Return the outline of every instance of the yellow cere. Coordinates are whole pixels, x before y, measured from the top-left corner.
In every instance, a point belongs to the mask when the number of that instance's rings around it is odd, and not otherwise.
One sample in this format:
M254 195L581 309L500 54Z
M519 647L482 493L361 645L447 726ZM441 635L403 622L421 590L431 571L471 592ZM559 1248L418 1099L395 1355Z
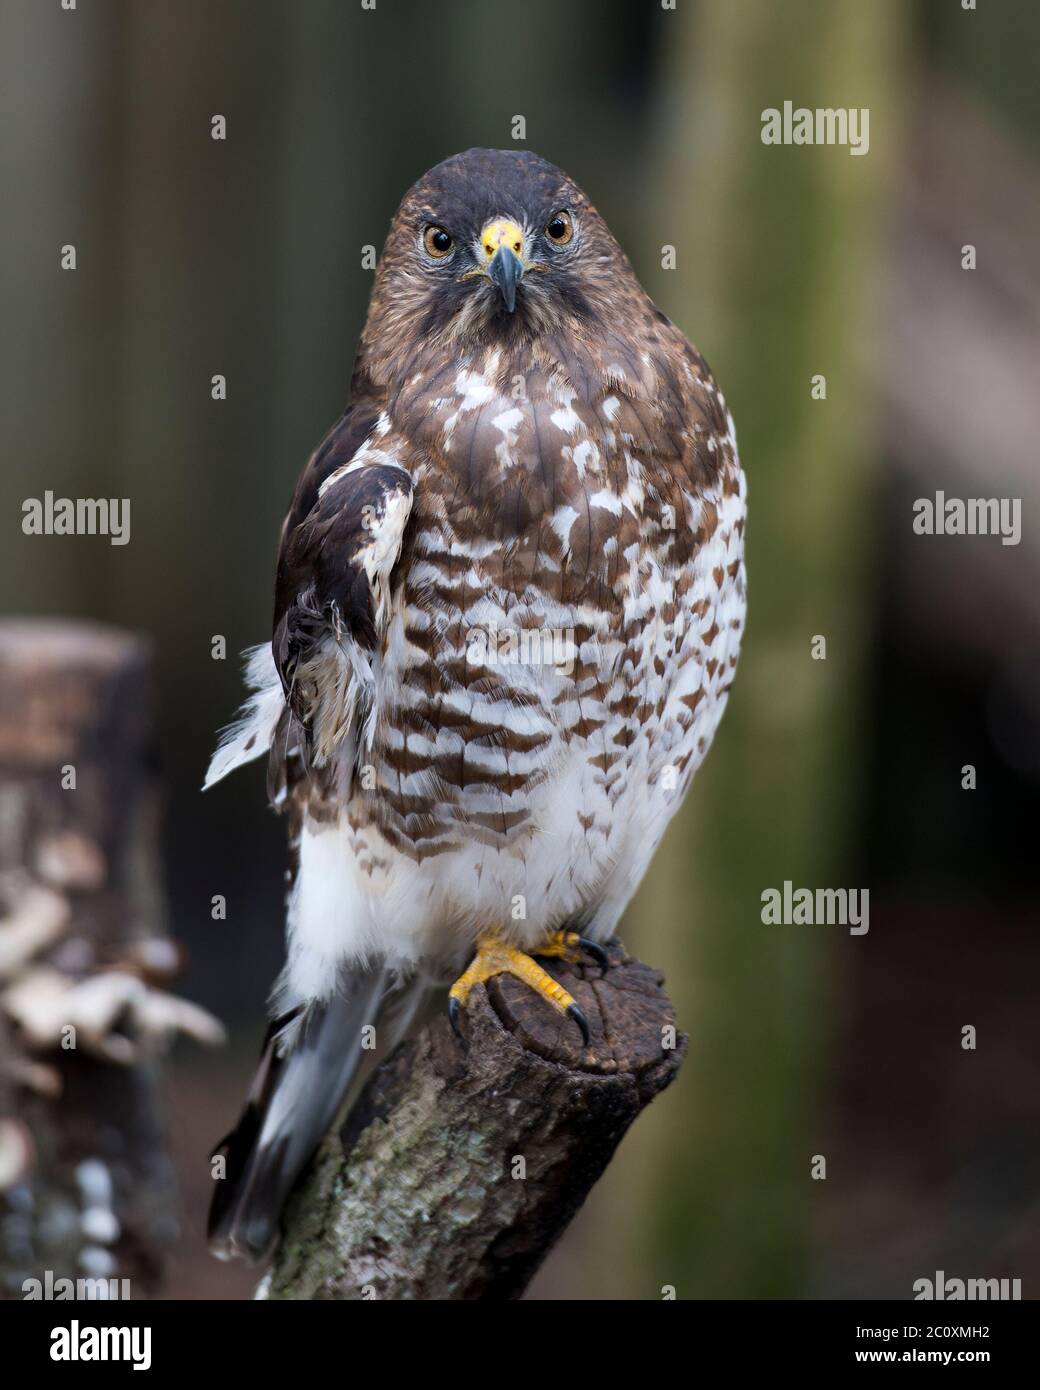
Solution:
M481 235L481 243L484 255L489 261L497 252L504 244L516 254L518 258L522 258L524 239L522 229L514 222L507 219L497 219L487 225Z

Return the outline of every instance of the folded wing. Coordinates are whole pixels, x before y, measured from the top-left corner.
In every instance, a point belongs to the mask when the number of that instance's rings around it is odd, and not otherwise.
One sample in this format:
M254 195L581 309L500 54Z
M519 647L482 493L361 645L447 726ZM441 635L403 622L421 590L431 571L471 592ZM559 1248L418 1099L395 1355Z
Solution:
M390 617L394 577L412 505L413 482L382 416L371 410L350 408L330 432L301 475L282 533L278 562L272 642L248 653L247 680L253 692L237 719L224 734L206 775L207 788L237 767L271 749L271 792L276 803L284 792L286 759L298 754L307 769L332 769L338 793L347 796L354 758L363 739L365 718L370 714L374 664Z

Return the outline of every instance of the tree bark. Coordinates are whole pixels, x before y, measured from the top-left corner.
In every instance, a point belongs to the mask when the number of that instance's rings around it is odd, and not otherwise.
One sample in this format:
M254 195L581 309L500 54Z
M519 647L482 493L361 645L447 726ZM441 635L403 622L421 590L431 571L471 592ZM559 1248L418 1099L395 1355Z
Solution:
M611 943L608 966L549 962L553 975L571 991L590 1022L590 1046L583 1049L576 1024L555 1014L525 986L505 975L475 989L464 1012L462 1041L439 1016L376 1070L341 1129L328 1138L287 1210L283 1240L257 1297L277 1299L504 1299L518 1297L608 1164L619 1142L640 1111L674 1079L687 1049L659 973L626 956L619 944Z

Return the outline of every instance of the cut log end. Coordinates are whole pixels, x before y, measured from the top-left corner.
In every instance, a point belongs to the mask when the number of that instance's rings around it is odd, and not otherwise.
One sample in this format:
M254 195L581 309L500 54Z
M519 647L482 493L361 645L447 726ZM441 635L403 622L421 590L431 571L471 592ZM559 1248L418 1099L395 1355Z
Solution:
M487 998L500 1023L527 1050L573 1071L601 1075L627 1073L639 1078L655 1071L675 1048L675 1012L663 989L663 974L628 956L616 941L607 948L608 964L605 968L586 960L578 965L552 959L544 962L555 979L567 988L586 1017L591 1035L588 1047L583 1046L580 1031L574 1021L556 1013L529 988L513 976L495 976L487 986Z

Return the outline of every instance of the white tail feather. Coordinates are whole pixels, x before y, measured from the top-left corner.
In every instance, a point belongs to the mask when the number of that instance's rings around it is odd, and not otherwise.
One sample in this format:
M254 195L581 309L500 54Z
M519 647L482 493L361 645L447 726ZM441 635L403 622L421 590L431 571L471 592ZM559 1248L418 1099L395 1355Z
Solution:
M220 741L210 763L202 789L208 789L234 770L269 751L284 705L284 693L274 660L270 643L265 643L246 651L245 682L254 692L243 705L238 718L222 732Z

